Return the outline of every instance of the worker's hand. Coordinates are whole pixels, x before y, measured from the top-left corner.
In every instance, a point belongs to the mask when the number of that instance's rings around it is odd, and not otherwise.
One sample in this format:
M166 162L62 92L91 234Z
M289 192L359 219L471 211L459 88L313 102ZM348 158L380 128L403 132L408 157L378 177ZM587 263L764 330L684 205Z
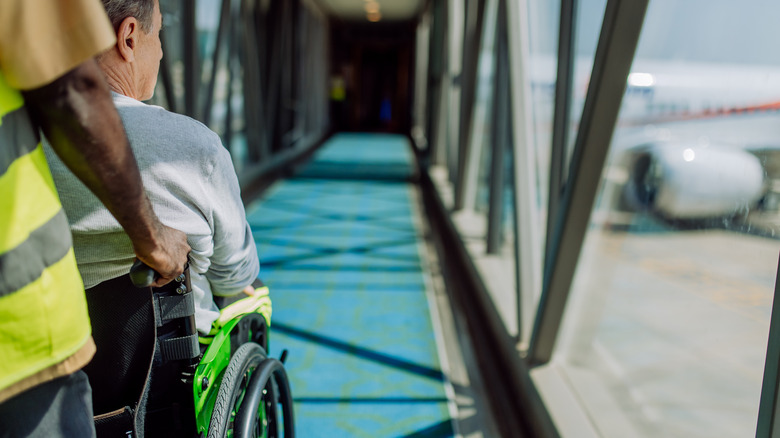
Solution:
M151 286L160 287L170 282L182 273L188 261L188 254L191 249L187 242L186 235L180 231L166 226L158 222L154 235L140 243L133 242L136 255L139 259L157 272L159 276Z

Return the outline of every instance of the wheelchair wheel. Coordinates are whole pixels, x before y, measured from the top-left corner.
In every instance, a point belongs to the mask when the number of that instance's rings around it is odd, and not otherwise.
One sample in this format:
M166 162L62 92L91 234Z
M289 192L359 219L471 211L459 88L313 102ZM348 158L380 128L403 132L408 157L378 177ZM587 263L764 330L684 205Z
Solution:
M239 438L276 438L282 436L286 438L294 438L294 420L291 393L287 376L282 363L278 360L271 358L267 358L260 363L251 378L246 391L243 403L239 410L234 423L235 436ZM280 403L281 407L282 421L280 425L278 415ZM284 434L280 436L280 426Z
M209 425L207 438L222 438L232 435L235 418L242 403L252 374L257 367L266 357L266 353L257 343L246 343L239 348L231 359L222 378Z

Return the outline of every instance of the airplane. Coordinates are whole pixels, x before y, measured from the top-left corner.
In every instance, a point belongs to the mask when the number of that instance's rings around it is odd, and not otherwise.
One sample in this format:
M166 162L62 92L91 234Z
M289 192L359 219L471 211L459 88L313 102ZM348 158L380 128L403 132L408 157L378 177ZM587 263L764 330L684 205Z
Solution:
M774 191L780 192L780 183L772 184L776 178L780 181L780 154L780 68L758 65L731 65L636 59L632 65L605 173L606 181L614 186L611 203L621 211L648 212L662 219L694 222L709 219L729 218L744 215L758 207L765 208L767 196ZM548 78L555 78L554 59L532 58L532 93L537 104L553 105L555 84ZM571 132L575 132L586 94L591 61L579 59L575 64L574 94Z

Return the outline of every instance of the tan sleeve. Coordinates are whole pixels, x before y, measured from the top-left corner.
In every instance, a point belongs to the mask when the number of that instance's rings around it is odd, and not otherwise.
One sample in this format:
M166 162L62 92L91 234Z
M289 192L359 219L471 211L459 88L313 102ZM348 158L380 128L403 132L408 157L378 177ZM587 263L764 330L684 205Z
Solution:
M21 89L32 89L48 84L86 60L113 46L115 42L115 34L100 0L0 0L0 68L11 86Z

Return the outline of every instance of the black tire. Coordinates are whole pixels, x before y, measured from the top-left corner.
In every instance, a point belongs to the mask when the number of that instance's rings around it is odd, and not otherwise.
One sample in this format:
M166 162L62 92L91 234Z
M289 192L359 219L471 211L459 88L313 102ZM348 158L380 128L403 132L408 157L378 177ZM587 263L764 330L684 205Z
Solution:
M252 371L266 358L266 353L258 344L249 342L239 347L231 359L224 373L217 396L209 425L207 438L224 438L228 430L232 430L234 418L239 408Z
M249 382L244 400L235 418L233 431L236 438L256 438L260 437L279 438L280 425L282 428L284 438L294 438L294 419L291 393L287 376L282 363L275 359L267 358L258 365ZM278 412L279 404L281 404L282 420L281 426L278 422ZM264 415L260 416L260 409L264 410ZM265 420L262 424L260 418Z

